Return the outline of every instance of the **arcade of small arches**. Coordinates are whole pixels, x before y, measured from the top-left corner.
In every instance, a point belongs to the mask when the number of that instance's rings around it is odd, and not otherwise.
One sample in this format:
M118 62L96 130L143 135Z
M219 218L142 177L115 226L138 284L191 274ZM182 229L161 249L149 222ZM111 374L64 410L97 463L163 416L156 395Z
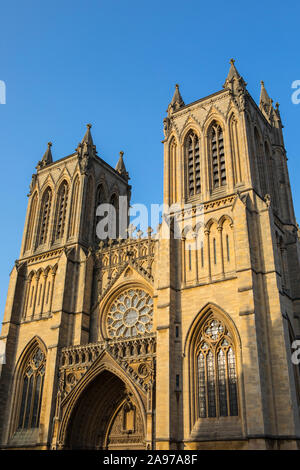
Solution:
M23 301L23 308L22 319L30 319L34 317L42 316L48 314L52 311L52 304L55 280L57 269L57 264L53 266L47 266L45 269L41 268L37 271L31 270L26 279Z
M188 226L184 230L182 237L182 262L183 282L190 282L198 280L202 278L214 278L214 276L223 276L234 272L236 268L235 259L234 232L234 227L232 219L227 215L223 215L219 220L213 219L209 219L205 225L198 224L195 228Z

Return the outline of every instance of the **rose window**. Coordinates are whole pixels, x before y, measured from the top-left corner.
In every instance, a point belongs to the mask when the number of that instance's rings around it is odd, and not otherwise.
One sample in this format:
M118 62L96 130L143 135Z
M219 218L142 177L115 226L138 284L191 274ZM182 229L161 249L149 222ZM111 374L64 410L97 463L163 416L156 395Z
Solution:
M111 338L126 337L132 337L151 332L152 331L153 309L153 301L149 294L140 289L128 289L120 294L111 305L107 315L107 330L108 334Z

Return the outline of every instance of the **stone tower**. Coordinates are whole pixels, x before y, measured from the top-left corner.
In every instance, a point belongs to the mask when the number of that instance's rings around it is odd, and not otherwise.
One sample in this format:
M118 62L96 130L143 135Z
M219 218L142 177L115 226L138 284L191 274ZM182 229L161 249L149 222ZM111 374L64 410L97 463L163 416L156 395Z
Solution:
M298 448L300 434L299 413L299 366L292 363L292 342L300 336L299 314L300 281L298 227L295 220L278 104L274 107L262 81L259 107L246 90L246 84L232 61L222 91L186 105L177 85L164 122L164 205L174 207L154 236L150 227L145 235L141 232L123 239L118 229L114 237L99 242L96 235L97 216L95 207L104 202L111 202L119 214L119 195L130 201L130 188L122 151L115 170L97 156L89 127L74 154L53 163L50 143L32 178L21 253L11 275L1 339L6 342L6 364L2 366L0 397L1 446L5 448L76 449L231 449Z

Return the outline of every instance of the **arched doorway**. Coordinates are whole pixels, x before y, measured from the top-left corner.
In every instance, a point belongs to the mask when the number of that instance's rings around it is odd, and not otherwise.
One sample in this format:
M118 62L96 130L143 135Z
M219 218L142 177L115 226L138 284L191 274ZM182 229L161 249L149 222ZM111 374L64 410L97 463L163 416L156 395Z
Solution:
M73 449L107 449L116 450L139 449L145 449L145 433L144 424L141 411L136 399L121 379L114 374L108 371L102 371L87 387L81 394L73 410L67 429L66 448Z

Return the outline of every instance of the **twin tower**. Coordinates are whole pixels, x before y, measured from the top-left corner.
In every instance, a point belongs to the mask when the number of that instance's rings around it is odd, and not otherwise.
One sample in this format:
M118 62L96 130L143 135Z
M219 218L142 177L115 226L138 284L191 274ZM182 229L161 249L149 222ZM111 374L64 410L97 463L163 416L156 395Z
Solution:
M130 204L131 188L122 153L115 169L98 156L89 125L85 135L73 154L53 162L50 143L32 178L20 257L12 269L0 341L6 345L6 362L1 366L0 397L0 446L7 449L192 449L298 449L300 440L299 406L300 402L299 365L292 358L294 341L300 336L300 279L298 227L295 220L278 104L274 107L262 81L259 107L246 90L246 84L232 61L222 91L186 105L177 85L164 122L164 204L178 204L177 220L183 217L189 221L179 237L154 236L150 227L147 233L122 239L118 236L99 242L95 231L99 218L95 209L102 203L112 203L118 215L120 196ZM200 224L193 206L204 209Z

